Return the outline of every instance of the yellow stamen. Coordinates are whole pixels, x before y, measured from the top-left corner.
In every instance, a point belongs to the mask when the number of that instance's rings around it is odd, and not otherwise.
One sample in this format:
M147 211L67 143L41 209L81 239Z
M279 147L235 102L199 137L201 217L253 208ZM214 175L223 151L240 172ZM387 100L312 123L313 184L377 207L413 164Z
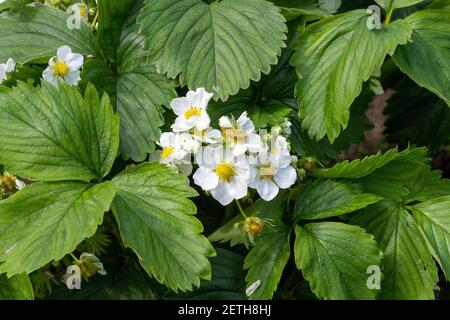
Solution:
M55 65L53 68L54 72L54 76L58 76L63 77L67 75L69 70L69 67L64 61L60 60L56 60Z
M228 141L230 141L236 144L245 144L247 136L246 133L238 129L232 128L222 128L222 136Z
M272 178L275 173L274 170L270 164L266 164L260 167L260 178L263 179Z
M263 222L262 220L256 217L248 217L245 222L245 226L246 232L252 235L258 235L262 233L264 227Z
M84 6L80 6L79 9L79 13L82 18L86 18L87 16L87 8Z
M230 182L231 178L236 175L236 170L235 165L232 164L227 162L221 162L216 166L215 171L216 175L218 176L220 180L226 182Z
M163 159L167 159L174 151L174 147L170 146L168 147L163 148L162 152L161 153L161 158Z
M16 179L14 176L7 172L6 172L2 175L0 175L0 181L6 189L8 191L13 191L17 188L15 187Z
M185 118L188 120L193 116L201 116L201 109L197 107L190 107L184 114Z

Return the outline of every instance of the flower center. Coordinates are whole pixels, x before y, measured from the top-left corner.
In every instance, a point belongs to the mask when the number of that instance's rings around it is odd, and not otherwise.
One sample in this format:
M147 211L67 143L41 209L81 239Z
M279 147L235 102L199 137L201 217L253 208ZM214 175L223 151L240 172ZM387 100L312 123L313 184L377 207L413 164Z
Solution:
M275 171L273 167L269 164L265 164L260 167L260 178L263 179L268 179L273 177L275 173Z
M185 118L188 120L193 116L201 116L201 109L197 107L190 107L184 114Z
M246 232L251 234L253 235L257 235L262 233L264 227L263 225L263 221L260 219L256 217L248 217L245 222L245 226Z
M161 158L163 159L167 159L174 151L174 147L170 146L168 147L163 148L162 152L161 153Z
M247 134L239 129L233 128L223 128L222 131L222 136L228 141L230 141L236 144L245 144L246 142Z
M86 18L87 16L87 11L85 6L80 6L79 9L79 13L82 18Z
M56 60L54 68L54 76L58 76L63 77L67 75L69 70L69 68L67 64L64 61L60 60Z
M222 162L216 166L215 171L216 175L220 178L219 179L225 182L230 182L231 178L236 175L236 170L235 165L232 164L227 162Z

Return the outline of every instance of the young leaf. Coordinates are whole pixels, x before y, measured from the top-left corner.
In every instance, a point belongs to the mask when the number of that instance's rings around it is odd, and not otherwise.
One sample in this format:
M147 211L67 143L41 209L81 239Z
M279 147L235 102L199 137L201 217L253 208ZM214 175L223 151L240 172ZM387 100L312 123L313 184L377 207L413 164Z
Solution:
M294 42L293 47L296 52L293 56L291 62L301 75L296 87L300 108L299 115L302 120L302 127L308 130L310 136L321 140L326 134L332 143L338 136L342 128L346 129L349 119L349 109L353 101L361 93L363 82L369 79L374 71L380 68L387 54L393 54L398 44L405 44L410 37L412 31L410 25L402 20L396 21L385 28L370 30L367 24L369 16L366 10L356 10L326 18L309 26L301 36Z
M367 287L368 275L367 271L370 266L380 266L381 261L379 249L371 234L366 233L364 229L337 222L319 222L296 227L296 237L294 250L296 264L310 284L311 289L318 298L334 300L339 299L374 299L378 291Z
M290 230L282 224L278 224L275 229L264 234L256 240L255 246L251 249L244 261L244 269L248 269L246 280L248 286L260 280L260 284L256 291L248 298L252 300L271 299L275 290L276 290L280 281L283 271L290 256Z
M93 85L89 85L83 98L77 89L61 82L58 89L44 81L41 87L35 87L21 83L13 89L5 89L0 91L0 162L10 171L33 180L44 180L48 181L65 180L89 180L106 176L109 172L116 157L119 141L119 117L114 112L106 95L100 100Z
M450 278L450 201L450 196L445 197L437 198L413 206L413 213L416 221L423 231L429 245L431 246L433 255L439 263L448 281Z
M406 20L413 28L411 42L404 46L400 46L394 56L394 60L401 70L405 73L418 84L426 88L436 94L441 98L450 106L450 58L450 35L448 31L450 28L450 9L430 9L419 11L407 17Z
M169 105L170 100L176 97L176 93L174 89L174 83L162 75L157 74L151 60L149 60L148 53L143 48L143 39L138 32L139 27L136 23L136 16L141 6L141 1L136 0L134 5L127 10L128 17L123 26L119 39L105 45L111 50L110 46L115 45L114 51L109 53L118 61L115 71L102 60L98 59L91 60L86 63L83 70L82 78L85 82L89 81L95 84L100 91L105 91L109 94L121 117L120 130L120 147L122 157L126 159L131 158L138 163L146 159L148 153L154 151L155 145L154 141L158 140L161 133L159 128L164 124L161 105ZM110 13L99 21L104 25L109 25L117 32L117 22L124 18L118 12ZM102 1L110 5L110 1ZM102 32L107 33L108 28Z
M68 24L69 18L69 14L50 6L39 4L35 4L32 6L26 6L17 11L9 11L0 15L0 61L5 61L9 58L14 58L15 61L22 64L40 58L48 58L55 55L58 48L63 45L69 45L74 52L86 55L98 55L99 50L97 42L90 26L83 22L80 22L80 28L69 29Z
M163 165L155 163L144 163L122 173L112 180L118 191L112 209L118 224L124 244L136 253L143 268L158 281L163 283L176 292L180 291L192 290L193 285L198 287L201 279L211 279L211 267L207 257L215 255L214 249L206 238L200 234L203 230L202 224L193 216L196 212L196 207L188 198L198 194L186 184L186 178Z
M375 2L386 10L392 10L394 9L406 7L414 5L423 1L424 0L375 0Z
M14 276L10 278L3 274L4 275L0 275L0 300L33 300L34 298L33 288L30 280L28 275L23 274L19 274Z
M102 223L104 212L108 211L115 194L115 189L112 183L106 182L95 185L82 182L67 181L65 182L38 182L28 186L9 198L0 203L0 263L0 273L7 272L9 276L22 273L29 273L43 266L53 260L58 260L74 250L80 242L94 234L98 225Z
M225 101L229 96L236 94L240 88L248 88L251 80L259 80L262 72L266 74L270 71L270 65L275 64L284 44L287 28L283 17L276 6L264 0L226 0L209 4L199 0L147 0L138 18L145 41L146 47L152 52L158 72L166 73L171 78L179 77L181 86L187 85L191 90L203 86L207 91L215 93L215 97Z
M383 201L363 209L351 222L363 227L370 233L374 235L383 253L383 269L384 277L381 283L381 293L380 298L385 299L434 299L434 290L437 280L437 272L435 264L427 246L426 242L419 228L409 213L398 203L390 201Z
M320 219L336 216L355 211L363 208L382 199L382 198L375 195L362 192L362 188L358 184L340 182L331 180L325 180L319 179L305 186L297 200L295 209L293 215L293 220L305 219L309 220Z

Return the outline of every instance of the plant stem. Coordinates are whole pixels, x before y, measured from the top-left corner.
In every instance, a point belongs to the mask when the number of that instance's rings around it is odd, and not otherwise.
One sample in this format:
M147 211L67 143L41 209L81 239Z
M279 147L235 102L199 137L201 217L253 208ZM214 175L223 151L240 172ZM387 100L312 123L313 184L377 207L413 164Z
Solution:
M98 19L99 13L99 11L97 7L96 13L94 17L93 21L91 25L93 26L91 27L95 27L95 25Z
M79 264L81 262L72 254L74 253L70 253L70 256L74 259L75 263Z
M236 203L241 215L245 218L243 219L247 219L248 218L243 209L239 201L239 200L236 199L236 201L235 199Z
M385 22L385 25L388 26L391 20L394 9L394 8L391 4L391 6L388 11Z

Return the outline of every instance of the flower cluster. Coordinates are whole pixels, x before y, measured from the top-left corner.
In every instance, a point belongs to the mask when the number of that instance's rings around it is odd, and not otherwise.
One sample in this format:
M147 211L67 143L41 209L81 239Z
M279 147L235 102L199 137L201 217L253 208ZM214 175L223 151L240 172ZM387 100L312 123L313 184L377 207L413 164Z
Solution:
M173 132L166 132L161 135L158 145L162 148L151 155L149 160L157 160L161 163L175 167L185 175L190 175L193 169L192 162L193 157L198 167L193 176L194 182L204 190L208 192L224 206L247 195L249 187L257 190L262 199L269 201L275 198L280 189L286 189L293 185L297 178L296 170L290 165L294 159L290 154L290 147L285 135L290 131L288 122L281 127L273 127L270 133L257 133L254 124L245 111L237 118L224 116L219 119L220 130L210 127L211 120L207 112L207 106L213 95L200 88L195 91L189 91L185 97L175 99L171 102L171 106L177 117L172 127Z

